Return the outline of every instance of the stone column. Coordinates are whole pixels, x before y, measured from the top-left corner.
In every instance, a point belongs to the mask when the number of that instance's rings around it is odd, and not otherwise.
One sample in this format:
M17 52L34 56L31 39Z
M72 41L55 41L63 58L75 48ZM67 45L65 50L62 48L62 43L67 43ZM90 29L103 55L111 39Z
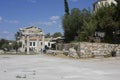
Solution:
M41 38L42 38L42 50L45 49L45 38L43 34Z
M22 52L25 52L25 35L23 35L22 38Z
M29 52L30 41L29 40L29 35L27 35L27 54L31 54Z
M39 35L37 35L37 53L39 53L39 47L40 49L39 44L40 46L39 41Z

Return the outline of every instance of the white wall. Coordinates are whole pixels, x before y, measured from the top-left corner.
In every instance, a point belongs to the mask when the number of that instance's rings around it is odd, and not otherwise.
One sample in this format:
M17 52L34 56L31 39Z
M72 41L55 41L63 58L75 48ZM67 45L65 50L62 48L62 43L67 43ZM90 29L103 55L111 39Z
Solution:
M53 46L51 45L57 43L55 42L45 41L45 46L49 47L50 48ZM49 45L50 42L50 47Z
M117 2L114 0L106 0L104 1L98 1L95 5L95 10L96 10L103 6L107 5L111 5L112 3L116 5L117 5Z

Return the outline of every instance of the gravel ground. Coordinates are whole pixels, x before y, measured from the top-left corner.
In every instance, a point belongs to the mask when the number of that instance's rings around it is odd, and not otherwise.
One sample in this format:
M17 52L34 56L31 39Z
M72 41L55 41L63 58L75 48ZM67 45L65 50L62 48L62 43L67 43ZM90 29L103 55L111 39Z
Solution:
M68 59L56 57L41 55L0 55L0 80L120 80L120 58L116 58L98 59L87 59L81 60L75 59Z

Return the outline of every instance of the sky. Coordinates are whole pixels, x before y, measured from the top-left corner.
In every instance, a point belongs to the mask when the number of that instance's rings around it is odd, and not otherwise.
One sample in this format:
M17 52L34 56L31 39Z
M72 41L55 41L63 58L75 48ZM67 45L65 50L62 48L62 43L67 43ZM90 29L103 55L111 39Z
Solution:
M22 28L30 26L35 26L41 28L45 34L50 33L52 34L56 32L60 32L63 33L62 24L61 25L62 17L64 14L64 0L0 0L0 38L4 38L6 39L13 40L15 39L14 34L21 28ZM68 0L70 11L73 8L79 8L81 11L84 8L92 8L93 3L97 1L98 0Z

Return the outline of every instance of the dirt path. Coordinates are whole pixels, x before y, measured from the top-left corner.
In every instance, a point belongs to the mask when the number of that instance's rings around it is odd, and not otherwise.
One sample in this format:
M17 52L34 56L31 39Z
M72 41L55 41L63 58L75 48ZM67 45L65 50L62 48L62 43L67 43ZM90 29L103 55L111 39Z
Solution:
M0 80L120 80L120 59L118 58L99 59L94 59L82 60L66 59L57 57L53 57L42 55L6 55L0 55Z

